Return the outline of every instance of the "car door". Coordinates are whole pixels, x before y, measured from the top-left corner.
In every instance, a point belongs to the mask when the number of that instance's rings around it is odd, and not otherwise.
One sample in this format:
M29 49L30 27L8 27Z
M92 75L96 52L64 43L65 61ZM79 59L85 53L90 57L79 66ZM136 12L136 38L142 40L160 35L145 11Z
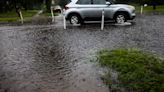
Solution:
M101 18L102 17L102 13L103 9L104 11L105 16L104 14L105 18L105 19L109 19L112 11L112 7L111 9L110 5L106 5L106 0L93 0L93 7L94 5L93 16L94 16L98 18Z
M92 17L96 19L101 19L102 14L102 10L107 6L105 4L106 0L91 0L93 1L92 8Z
M106 7L108 6L104 3L106 3L106 0L78 0L78 2L76 4L78 5L78 9L83 17L84 17L85 20L100 20L102 15L102 10Z
M108 5L106 5L106 0L78 0L78 2L76 3L78 7L78 9L80 12L83 18L87 20L94 20L92 19L96 20L100 20L101 19L103 8L105 11L105 18L108 18L111 11L110 6Z
M114 8L112 4L110 5L106 5L104 9L105 11L105 18L110 19L112 18L114 11L113 10Z
M78 11L82 14L81 15L84 19L89 18L92 16L92 5L91 1L93 0L78 0L78 2L76 3L78 7Z

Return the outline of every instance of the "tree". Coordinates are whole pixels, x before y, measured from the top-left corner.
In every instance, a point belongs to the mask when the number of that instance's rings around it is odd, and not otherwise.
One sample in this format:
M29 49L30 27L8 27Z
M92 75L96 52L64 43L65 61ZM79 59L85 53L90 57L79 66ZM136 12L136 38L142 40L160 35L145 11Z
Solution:
M58 3L61 7L63 7L71 0L59 0Z
M152 5L154 10L156 9L156 5L164 5L164 0L116 0L117 3L134 3L142 5L145 4Z
M15 9L19 6L21 8L26 9L24 10L33 9L37 7L40 7L43 2L43 0L0 0L0 5L3 7L0 7L0 12L7 12L7 11Z
M51 2L51 0L45 0L46 7L46 11L49 12L50 12Z

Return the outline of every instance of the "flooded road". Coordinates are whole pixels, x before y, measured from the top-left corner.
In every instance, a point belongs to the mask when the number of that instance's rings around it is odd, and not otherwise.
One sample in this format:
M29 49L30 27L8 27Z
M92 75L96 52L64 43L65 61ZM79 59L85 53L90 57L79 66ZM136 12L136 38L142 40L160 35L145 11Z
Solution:
M0 92L109 92L108 88L102 82L100 77L103 73L103 69L98 66L99 65L92 61L95 56L95 52L101 49L106 48L110 49L124 47L131 47L145 49L161 55L164 55L164 19L164 15L156 15L154 16L141 16L136 18L135 22L130 26L116 26L108 24L105 27L104 31L100 31L100 24L89 24L78 27L73 27L69 25L67 30L63 30L62 23L61 21L57 20L55 21L59 21L57 24L47 25L38 25L10 26L6 26L4 25L0 26Z

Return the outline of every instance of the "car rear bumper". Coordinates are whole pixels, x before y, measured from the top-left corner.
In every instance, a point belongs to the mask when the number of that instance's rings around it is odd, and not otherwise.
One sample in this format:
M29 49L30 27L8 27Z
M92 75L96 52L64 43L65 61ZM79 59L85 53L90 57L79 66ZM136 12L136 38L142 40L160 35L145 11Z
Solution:
M132 16L131 19L131 20L135 19L136 16Z
M130 18L130 20L132 20L137 16L135 15L137 14L133 13Z

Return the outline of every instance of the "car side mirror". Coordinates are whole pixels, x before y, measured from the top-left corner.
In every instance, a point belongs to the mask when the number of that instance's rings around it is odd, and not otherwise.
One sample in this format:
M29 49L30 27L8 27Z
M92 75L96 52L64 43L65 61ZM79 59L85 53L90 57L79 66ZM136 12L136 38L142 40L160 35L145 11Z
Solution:
M106 5L111 5L111 3L110 2L106 2Z

